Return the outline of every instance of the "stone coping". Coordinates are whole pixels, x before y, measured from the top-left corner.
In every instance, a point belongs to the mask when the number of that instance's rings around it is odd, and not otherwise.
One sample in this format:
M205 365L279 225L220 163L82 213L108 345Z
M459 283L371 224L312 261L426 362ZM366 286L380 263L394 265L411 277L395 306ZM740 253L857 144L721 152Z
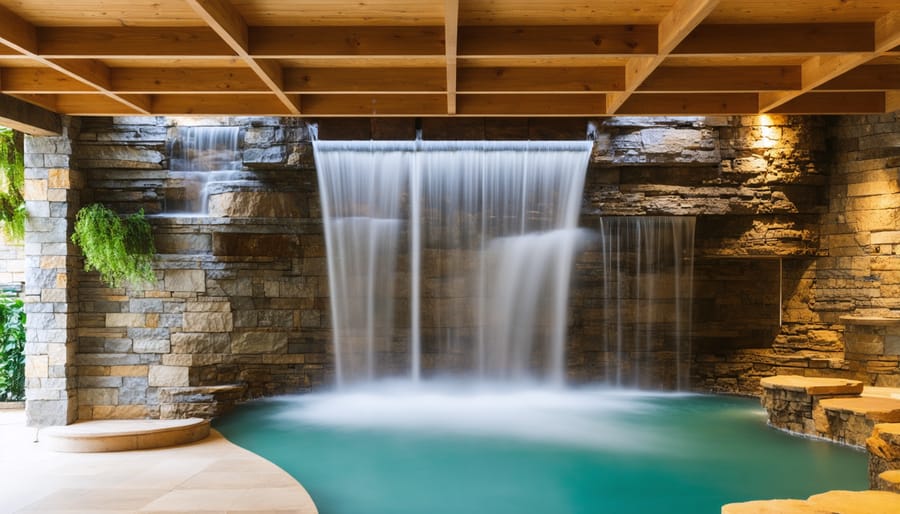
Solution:
M721 508L721 514L896 514L900 514L900 494L883 491L846 491L836 490L812 496L806 500L766 500L727 504Z
M842 316L838 319L847 324L864 325L879 326L889 326L900 325L900 318L896 317L870 316L859 316L850 315L846 316Z
M868 419L879 422L891 423L900 422L900 400L896 399L879 397L851 397L849 398L836 398L824 399L820 401L820 405L827 411L842 411L864 416Z
M811 377L807 377L795 375L776 375L778 376L768 377L761 379L761 384L764 389L781 389L800 392L804 392L810 395L817 395L836 394L857 395L863 392L863 383L857 380L833 378Z
M7 409L24 409L25 405L25 401L14 401L8 402L3 400L0 404L0 410Z
M210 428L208 420L197 418L171 420L101 420L81 422L65 426L55 426L42 429L39 433L40 440L50 449L55 451L80 453L143 450L185 444L203 439L209 435Z

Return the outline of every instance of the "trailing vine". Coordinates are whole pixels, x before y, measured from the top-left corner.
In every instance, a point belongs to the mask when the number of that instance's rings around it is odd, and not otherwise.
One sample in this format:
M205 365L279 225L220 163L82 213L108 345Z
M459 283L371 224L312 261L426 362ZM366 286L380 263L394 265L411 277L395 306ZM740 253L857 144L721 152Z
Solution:
M24 239L26 211L23 193L24 189L24 163L23 156L16 145L16 133L11 129L0 127L0 225L7 239L12 242L20 242Z
M83 208L77 213L75 227L72 241L79 246L85 257L85 271L98 270L102 280L112 287L118 287L126 282L133 284L150 283L156 279L151 264L155 249L153 242L151 228L142 211L123 218L105 206L95 203Z
M25 336L25 315L23 301L17 298L0 297L0 401L16 401L24 399L25 371L25 358L24 354Z

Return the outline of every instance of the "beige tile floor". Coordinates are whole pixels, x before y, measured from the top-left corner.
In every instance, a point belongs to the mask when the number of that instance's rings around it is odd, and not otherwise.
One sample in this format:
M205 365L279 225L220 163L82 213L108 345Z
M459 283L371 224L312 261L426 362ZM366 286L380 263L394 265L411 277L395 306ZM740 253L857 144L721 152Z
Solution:
M23 410L0 410L0 513L94 513L98 514L125 513L278 513L317 514L317 510L309 495L298 482L272 463L229 442L213 429L208 439L182 446L150 450L104 453L60 453L51 451L35 441L35 429L25 427L25 419Z

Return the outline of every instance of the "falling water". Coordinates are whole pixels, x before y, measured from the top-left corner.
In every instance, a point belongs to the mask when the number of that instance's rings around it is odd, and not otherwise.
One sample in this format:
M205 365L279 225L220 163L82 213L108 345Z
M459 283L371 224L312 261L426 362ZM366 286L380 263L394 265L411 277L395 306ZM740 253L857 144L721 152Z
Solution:
M603 351L606 356L606 376L609 383L618 386L687 389L689 377L690 342L693 267L694 217L610 217L600 219L600 242L603 267L603 296L607 330L603 343Z
M241 172L241 161L238 143L239 127L219 126L188 126L175 128L176 133L169 143L170 166L169 179L167 180L164 211L168 213L203 215L207 213L208 199L212 188L221 183L244 179L252 178Z
M326 233L338 383L399 375L417 380L423 372L465 374L495 380L537 380L562 384L568 291L572 262L581 233L576 227L591 143L479 142L418 142L315 142L315 147Z

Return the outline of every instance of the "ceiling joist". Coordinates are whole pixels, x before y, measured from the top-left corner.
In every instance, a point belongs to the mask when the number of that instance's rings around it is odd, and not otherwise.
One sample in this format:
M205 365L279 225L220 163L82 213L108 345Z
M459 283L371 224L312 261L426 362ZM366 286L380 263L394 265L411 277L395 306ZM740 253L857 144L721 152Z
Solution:
M749 6L737 0L641 0L635 4L613 0L550 0L467 2L456 0L380 0L363 4L353 0L309 0L300 10L293 0L160 0L152 5L135 1L110 10L105 0L58 3L48 10L44 0L17 0L0 6L0 95L47 110L69 115L230 114L341 116L595 116L618 114L872 113L897 110L900 79L900 13L894 0L835 3L825 10L819 2L756 0Z

